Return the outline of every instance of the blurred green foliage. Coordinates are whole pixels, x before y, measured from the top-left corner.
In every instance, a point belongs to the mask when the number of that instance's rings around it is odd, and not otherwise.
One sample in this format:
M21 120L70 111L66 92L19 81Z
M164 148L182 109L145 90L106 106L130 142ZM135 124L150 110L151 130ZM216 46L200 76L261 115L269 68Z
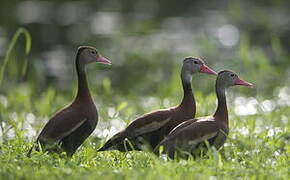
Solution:
M76 77L71 75L74 71L74 56L76 49L79 45L91 45L96 47L113 62L112 69L101 73L95 69L90 72L93 77L92 86L100 90L104 76L110 80L111 88L122 94L149 95L154 96L158 90L166 97L176 93L178 82L177 75L172 73L178 73L183 58L190 55L204 57L208 63L217 70L227 68L239 72L245 78L254 77L253 81L257 88L254 95L261 94L272 97L272 93L274 88L289 83L289 53L287 49L290 43L289 16L289 1L284 0L274 1L217 1L209 2L184 0L178 1L149 0L145 2L141 0L133 1L100 0L95 1L2 1L0 8L0 46L4 48L0 53L0 58L4 59L4 53L13 34L19 26L25 27L32 35L33 47L29 59L28 71L24 79L30 81L41 92L51 86L55 86L68 93L72 90L71 82ZM7 82L3 86L1 90L10 85L21 70L15 66L22 67L24 52L22 48L27 41L20 40L12 54L6 77ZM207 94L212 91L208 83L202 83L198 88ZM167 86L172 78L176 78L176 83L170 87ZM203 77L198 82L207 81ZM280 76L285 77L282 82Z

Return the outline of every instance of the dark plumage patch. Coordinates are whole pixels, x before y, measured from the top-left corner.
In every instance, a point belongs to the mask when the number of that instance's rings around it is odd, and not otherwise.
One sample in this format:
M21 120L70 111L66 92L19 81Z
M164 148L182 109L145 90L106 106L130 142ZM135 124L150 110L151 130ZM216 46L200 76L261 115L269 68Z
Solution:
M86 46L80 46L77 51L77 55L75 56L79 57L79 56L83 50L87 48Z
M93 48L95 47L85 46L80 46L77 51L77 52L76 56L79 57L79 56L82 52L83 50L88 49L92 49L97 51L95 52L98 52L97 49Z
M183 61L183 62L191 60L191 61L194 60L202 60L200 58L189 56L190 57L186 57Z
M223 73L229 72L234 73L232 71L228 70L222 70L218 72L218 76L219 75Z

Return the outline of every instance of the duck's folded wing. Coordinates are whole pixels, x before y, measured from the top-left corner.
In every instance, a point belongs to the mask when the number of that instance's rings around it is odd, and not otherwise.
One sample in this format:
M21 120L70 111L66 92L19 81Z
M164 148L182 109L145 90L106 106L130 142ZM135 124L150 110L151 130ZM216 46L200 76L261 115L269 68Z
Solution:
M219 130L217 122L213 121L198 121L193 123L192 123L183 128L178 128L173 131L161 142L159 146L161 146L161 145L165 147L165 149L172 149L170 150L177 149L183 149L189 147L194 147L200 143L212 138L218 134Z
M197 119L190 119L186 121L181 123L175 127L175 128L171 130L169 134L172 134L170 133L178 131L184 128L197 121Z
M51 119L50 119L41 132L39 136L39 139L48 140L56 142L60 141L63 138L67 136L77 129L87 120L86 118L81 116L79 113L72 111L68 109L69 110L64 110L58 113Z
M127 135L131 138L133 138L139 136L143 134L149 133L157 130L165 126L171 119L171 114L169 110L164 110L160 111L155 111L157 112L147 114L139 118L138 118L131 123L129 125L125 130Z
M137 137L143 134L149 133L159 129L164 126L164 125L170 121L170 111L168 110L164 110L160 111L157 111L152 113L146 114L143 116L136 119L132 122L131 122L127 128L120 132L116 134L107 141L98 151L104 151L109 149L115 145L121 142L125 139L132 139Z
M178 132L184 128L185 128L196 122L201 122L206 121L210 122L215 120L213 118L212 116L208 116L206 117L202 117L198 118L190 119L181 123L178 125L173 129L172 130L169 134Z

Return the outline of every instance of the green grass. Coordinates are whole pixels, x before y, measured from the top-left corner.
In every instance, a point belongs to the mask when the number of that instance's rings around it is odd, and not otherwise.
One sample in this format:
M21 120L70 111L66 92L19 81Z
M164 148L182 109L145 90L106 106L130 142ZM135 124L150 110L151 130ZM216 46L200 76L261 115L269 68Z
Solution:
M60 179L64 178L71 179L78 179L82 178L89 179L159 179L208 179L211 177L221 179L235 179L239 177L243 179L289 179L289 154L290 150L289 141L289 124L282 121L283 117L290 117L290 108L280 108L273 112L260 115L241 117L236 116L232 110L230 112L230 123L231 131L227 142L220 152L214 152L206 158L195 160L191 159L187 160L166 160L156 157L148 152L132 152L128 153L112 152L105 152L97 153L96 150L100 146L103 141L90 137L86 142L70 160L63 155L50 154L34 152L31 159L25 156L31 144L25 137L25 131L23 130L24 119L30 107L36 106L30 100L21 97L25 97L29 95L25 93L25 88L20 88L18 91L14 92L14 96L8 97L9 104L6 106L5 113L8 117L13 117L18 122L14 126L17 132L14 139L2 141L0 152L0 179ZM53 114L53 110L43 102L58 102L56 109L62 106L65 102L69 102L68 98L62 100L52 92L43 92L48 96L37 99L38 105L44 108L39 107L35 115L41 119L48 118L47 114ZM204 99L209 102L209 111L214 111L215 107L214 103L215 97L211 95L207 97L197 97L199 102ZM121 119L126 119L126 113L130 111L134 105L128 101L128 106L123 108L120 112ZM99 108L101 117L107 117L107 107ZM247 128L246 134L240 129ZM101 97L95 97L95 99L101 99Z
M31 159L25 156L33 141L27 138L27 123L32 124L35 129L39 131L47 120L59 109L71 101L73 97L73 92L63 92L52 86L48 85L46 89L40 92L37 88L36 82L32 80L20 83L7 82L4 77L3 84L8 86L0 90L0 121L1 125L0 144L0 179L107 179L136 179L140 180L161 179L212 179L290 179L289 156L290 151L289 138L289 127L290 107L284 106L277 106L273 112L263 112L259 103L257 107L258 114L247 116L237 116L234 111L234 103L230 100L239 93L229 93L230 134L224 147L218 152L213 151L206 158L183 160L171 160L157 157L149 152L137 152L121 153L116 151L96 153L96 151L106 140L91 136L70 160L63 155L34 152ZM171 106L177 104L180 100L182 93L179 80L179 67L176 67L168 80L170 83L165 83L156 88L156 92L141 96L137 94L127 93L129 94L120 93L118 89L112 87L113 85L109 78L100 79L102 83L97 86L92 85L92 74L89 78L91 90L99 112L100 122L96 129L101 129L101 123L108 122L115 119L120 119L128 123L136 116L155 109ZM249 73L242 77L252 83L263 79L262 73L252 78L253 73L260 72L264 68L272 70L282 68L270 66L259 49L251 50L245 42L238 52L238 58L245 60L243 67L249 69ZM197 116L208 115L214 113L216 97L213 92L206 94L199 87L194 90L197 102ZM247 55L251 52L259 61L255 62L256 72L250 67ZM270 97L258 94L257 98L260 103ZM113 107L116 111L113 116L109 116L108 110ZM280 102L277 94L270 98L276 103ZM212 76L206 80L214 83ZM27 122L32 115L34 122ZM254 90L242 90L246 94ZM241 88L234 88L230 92L236 91ZM256 88L261 91L262 85ZM150 97L153 101L147 101Z

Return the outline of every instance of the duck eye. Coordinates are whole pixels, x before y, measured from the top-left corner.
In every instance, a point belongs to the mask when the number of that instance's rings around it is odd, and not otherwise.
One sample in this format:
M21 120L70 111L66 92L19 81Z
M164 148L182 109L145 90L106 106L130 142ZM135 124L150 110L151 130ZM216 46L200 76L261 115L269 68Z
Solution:
M232 74L229 76L233 77L236 75Z
M95 51L91 51L92 54L96 54L96 52Z
M198 64L198 61L194 61L194 64Z

